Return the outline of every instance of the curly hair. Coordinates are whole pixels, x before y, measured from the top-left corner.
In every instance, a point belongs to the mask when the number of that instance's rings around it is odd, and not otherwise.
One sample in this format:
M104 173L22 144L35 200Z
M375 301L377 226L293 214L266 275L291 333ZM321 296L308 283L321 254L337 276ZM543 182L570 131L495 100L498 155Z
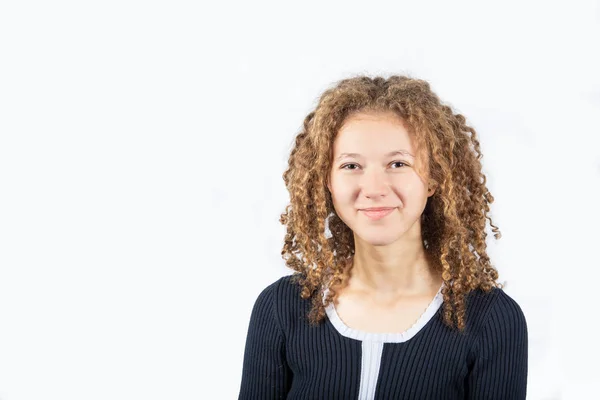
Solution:
M325 308L338 296L335 287L346 281L350 262L355 252L353 232L336 214L327 185L333 154L333 144L337 133L349 116L359 112L393 112L403 120L420 153L427 152L430 176L436 187L434 195L429 198L421 217L423 242L427 257L439 271L445 284L443 288L443 320L448 327L465 331L466 296L477 288L489 293L493 287L504 287L497 281L499 273L492 265L486 251L486 220L488 220L497 240L502 236L488 214L494 199L486 186L486 178L482 171L480 146L475 130L466 124L465 116L453 112L450 106L443 104L426 81L405 76L371 77L360 75L341 80L323 92L315 109L305 117L302 129L296 136L283 178L291 199L279 220L287 229L281 254L287 266L295 271L293 280L301 285L300 295L302 299L312 299L312 307L307 316L311 325L316 325L325 317Z

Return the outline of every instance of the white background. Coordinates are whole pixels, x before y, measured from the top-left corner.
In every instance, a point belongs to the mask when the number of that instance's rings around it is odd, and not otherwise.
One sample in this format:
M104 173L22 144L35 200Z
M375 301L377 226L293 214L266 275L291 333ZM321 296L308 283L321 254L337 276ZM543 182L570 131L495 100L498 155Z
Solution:
M597 392L599 347L596 341L600 187L600 7L598 1L390 2L238 2L210 4L193 1L14 1L0 4L0 400L193 399L237 399L246 333L251 309L258 293L277 278L290 273L280 256L284 231L278 220L289 199L282 178L293 139L322 92L337 80L356 74L406 74L428 80L441 98L465 116L480 135L489 187L496 199L491 212L504 237L495 243L491 237L489 251L509 294L521 305L529 324L529 399L591 399Z

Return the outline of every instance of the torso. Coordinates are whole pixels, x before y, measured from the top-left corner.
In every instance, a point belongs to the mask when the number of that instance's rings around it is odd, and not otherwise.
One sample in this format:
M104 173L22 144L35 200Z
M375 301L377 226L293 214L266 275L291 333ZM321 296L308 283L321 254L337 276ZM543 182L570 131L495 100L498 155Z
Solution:
M432 302L442 282L440 279L439 284L435 281L429 291L423 293L386 300L377 299L367 293L355 290L350 287L338 289L338 297L334 303L336 311L341 320L350 328L371 333L400 333L404 332L414 325Z

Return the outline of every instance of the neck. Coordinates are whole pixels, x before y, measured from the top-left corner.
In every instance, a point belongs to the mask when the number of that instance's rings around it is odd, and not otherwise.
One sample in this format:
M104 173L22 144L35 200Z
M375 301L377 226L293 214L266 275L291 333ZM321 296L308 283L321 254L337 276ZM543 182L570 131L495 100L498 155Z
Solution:
M438 289L442 282L441 274L435 271L429 259L419 234L419 238L403 238L392 244L385 246L373 246L355 237L355 251L350 272L350 280L356 289L385 296L411 295L420 294Z

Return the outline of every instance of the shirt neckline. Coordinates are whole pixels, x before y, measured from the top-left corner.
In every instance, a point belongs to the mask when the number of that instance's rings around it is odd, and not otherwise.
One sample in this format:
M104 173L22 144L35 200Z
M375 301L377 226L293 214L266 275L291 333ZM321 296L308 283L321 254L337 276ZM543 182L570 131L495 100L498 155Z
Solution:
M443 300L442 290L444 286L443 282L435 296L426 309L412 326L403 332L399 333L380 333L368 332L352 328L348 326L342 321L337 312L333 303L330 303L325 309L327 315L331 323L338 333L346 337L361 341L389 343L399 343L406 342L417 334L433 317L442 304ZM323 298L328 294L329 289L324 290Z

